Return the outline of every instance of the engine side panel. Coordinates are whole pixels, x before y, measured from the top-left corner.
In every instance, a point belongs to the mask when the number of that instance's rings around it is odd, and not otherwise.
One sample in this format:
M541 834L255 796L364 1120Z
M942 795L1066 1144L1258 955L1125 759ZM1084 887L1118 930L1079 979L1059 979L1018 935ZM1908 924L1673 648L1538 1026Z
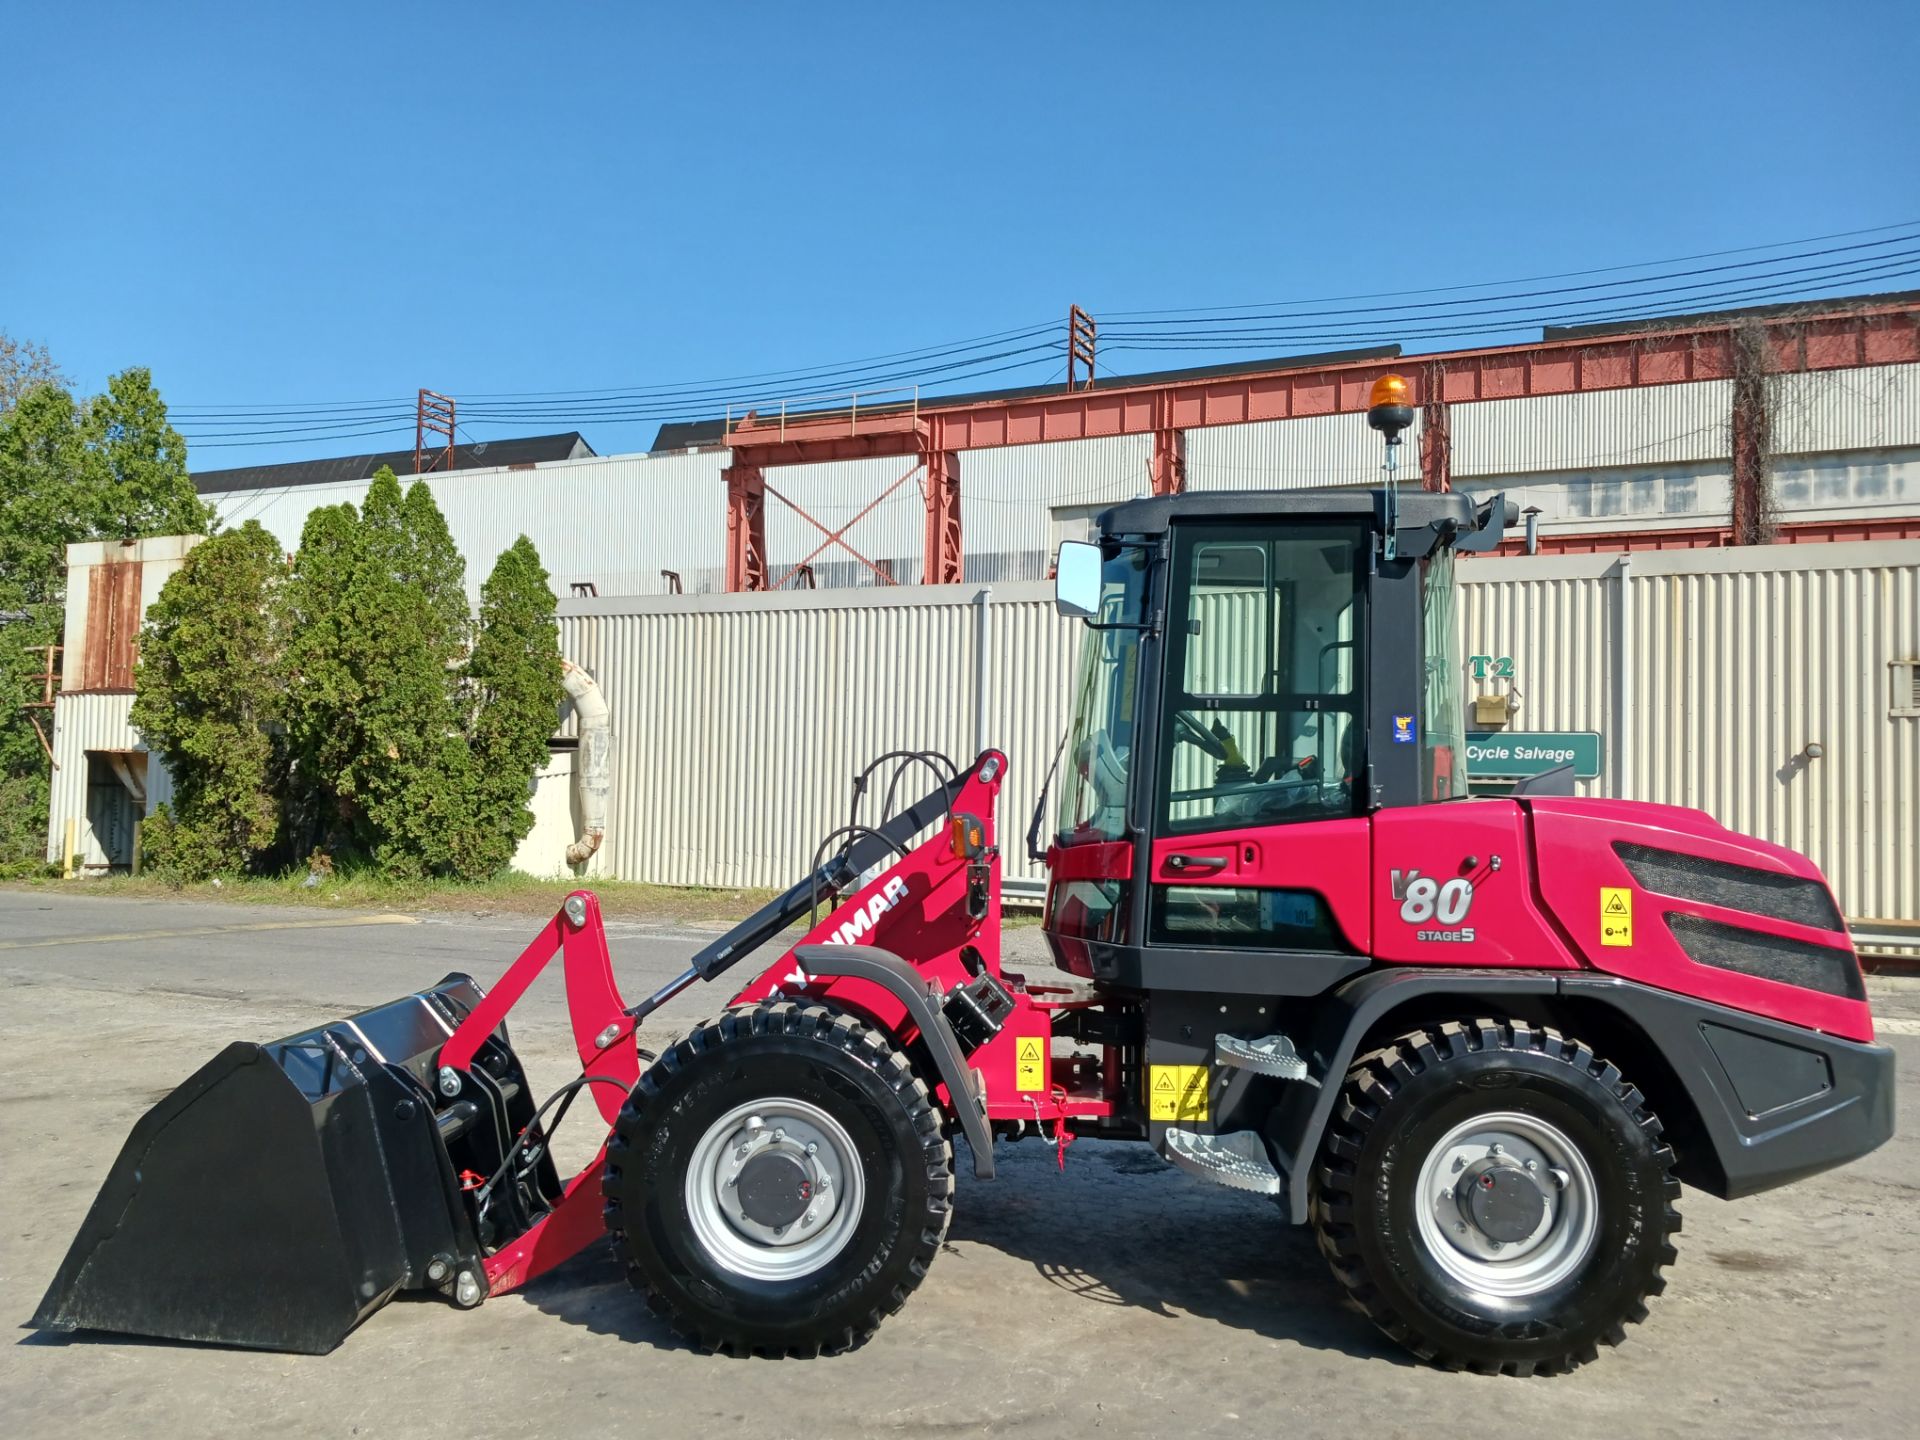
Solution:
M1579 962L1539 901L1525 814L1517 802L1491 799L1381 810L1374 815L1371 871L1374 954L1380 961L1442 966L1576 968Z
M1654 987L1862 1042L1873 1038L1872 1022L1849 937L1816 865L1788 849L1727 830L1700 811L1622 801L1545 798L1529 801L1542 897L1588 967ZM1740 874L1774 881L1795 898L1769 905L1761 888L1714 878ZM1831 919L1820 925L1806 924L1808 892L1824 896ZM1777 978L1796 967L1829 984L1834 993ZM1637 877L1626 855L1669 857L1661 875L1642 863ZM1703 875L1695 882L1676 875L1692 857Z

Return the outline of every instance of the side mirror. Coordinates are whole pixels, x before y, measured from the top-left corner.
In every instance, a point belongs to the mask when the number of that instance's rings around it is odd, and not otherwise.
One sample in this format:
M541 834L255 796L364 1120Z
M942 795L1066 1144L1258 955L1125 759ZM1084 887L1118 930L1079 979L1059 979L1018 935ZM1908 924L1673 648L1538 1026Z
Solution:
M1055 600L1057 613L1064 617L1090 619L1098 614L1100 605L1102 560L1100 547L1095 544L1069 541L1061 543L1055 569Z

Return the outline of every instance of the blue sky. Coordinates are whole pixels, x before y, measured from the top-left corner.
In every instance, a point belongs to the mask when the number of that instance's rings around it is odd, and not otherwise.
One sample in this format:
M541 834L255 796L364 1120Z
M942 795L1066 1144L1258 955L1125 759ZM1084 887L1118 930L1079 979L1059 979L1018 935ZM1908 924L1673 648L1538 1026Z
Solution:
M23 5L8 5L0 102L0 330L45 342L84 389L127 364L148 364L175 410L380 400L433 386L478 411L486 394L662 386L857 359L1059 321L1071 301L1104 315L1417 289L1556 273L1886 225L1920 217L1920 29L1906 5L892 5ZM411 444L405 436L308 439L194 452L196 469ZM601 452L645 448L657 422L582 424ZM1108 358L1121 370L1231 357L1170 351ZM1042 355L981 385L1052 379L1059 361ZM471 422L475 438L563 427ZM1832 285L1831 291L1919 286L1899 279Z

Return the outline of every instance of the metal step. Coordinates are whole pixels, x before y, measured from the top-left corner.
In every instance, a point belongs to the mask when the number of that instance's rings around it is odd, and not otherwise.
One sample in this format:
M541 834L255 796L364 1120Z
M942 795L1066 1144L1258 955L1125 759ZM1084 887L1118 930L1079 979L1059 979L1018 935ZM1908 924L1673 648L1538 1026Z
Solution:
M1218 1063L1289 1081L1304 1081L1318 1085L1309 1074L1306 1060L1298 1054L1288 1036L1278 1034L1248 1039L1226 1034L1216 1035L1216 1055Z
M1227 1134L1199 1134L1174 1128L1165 1132L1162 1152L1171 1163L1194 1174L1229 1187L1269 1195L1278 1195L1282 1187L1281 1177L1268 1158L1263 1142L1253 1130Z

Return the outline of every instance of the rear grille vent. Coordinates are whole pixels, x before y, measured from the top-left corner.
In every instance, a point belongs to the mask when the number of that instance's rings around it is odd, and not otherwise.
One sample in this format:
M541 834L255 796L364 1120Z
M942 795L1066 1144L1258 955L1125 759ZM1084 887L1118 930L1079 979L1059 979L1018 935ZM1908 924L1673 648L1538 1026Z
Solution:
M1666 916L1668 927L1687 956L1693 962L1854 1000L1866 999L1859 967L1851 951L1821 946L1689 915L1671 913Z
M1846 927L1826 887L1816 881L1653 847L1620 842L1613 847L1635 880L1645 889L1667 896L1766 916L1770 918L1840 932Z

